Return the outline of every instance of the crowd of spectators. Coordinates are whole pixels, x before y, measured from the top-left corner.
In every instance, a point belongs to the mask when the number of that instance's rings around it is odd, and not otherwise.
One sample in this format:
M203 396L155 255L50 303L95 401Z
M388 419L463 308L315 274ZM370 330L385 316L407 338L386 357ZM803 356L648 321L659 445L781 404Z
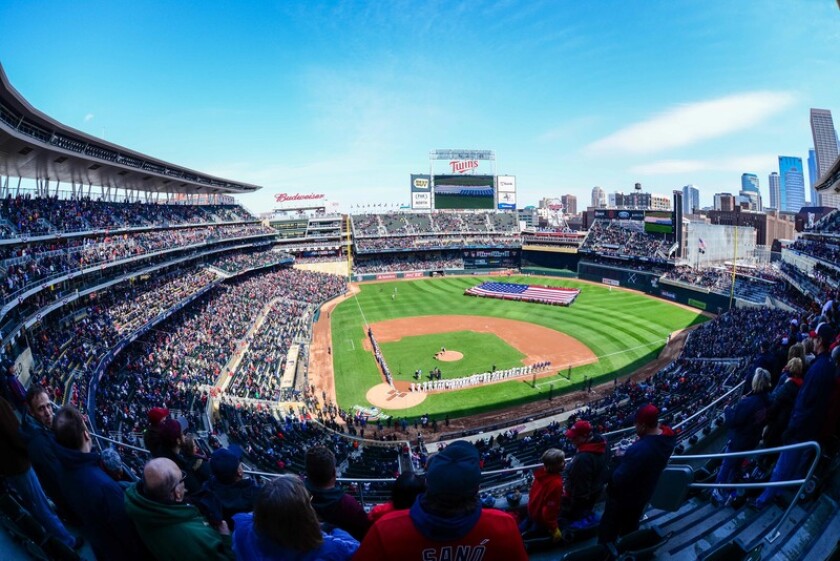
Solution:
M83 270L93 266L111 263L135 257L207 243L258 235L270 234L274 231L258 225L219 225L171 230L162 230L136 233L110 234L88 237L78 237L33 244L9 246L0 249L0 297L5 298L51 277Z
M464 260L460 255L453 252L452 254L437 255L417 254L394 254L386 256L379 255L373 258L356 259L353 264L354 273L361 274L400 271L405 271L455 269L464 269Z
M226 368L234 354L241 349L256 317L266 304L280 298L300 302L287 310L308 311L308 304L316 304L341 294L346 288L345 281L337 276L290 269L284 269L223 284L187 309L178 313L120 354L100 382L97 398L96 414L101 430L128 432L139 432L144 421L143 412L161 403L170 403L166 398L174 392L204 396L206 387L215 383L222 373L233 376L233 384L239 392L266 395L273 393L271 376L254 379L250 374L265 356L267 345L259 341L253 356L245 361L246 371L228 372ZM269 321L267 328L273 329L278 325ZM181 403L190 411L192 403ZM274 359L282 362L280 352Z
M780 341L789 334L790 312L778 309L762 307L758 308L735 308L720 316L714 321L707 322L691 332L683 352L687 358L731 358L743 356L746 349L755 349L761 341Z
M649 234L644 231L643 223L631 221L612 221L599 219L594 221L585 241L579 251L598 254L605 257L643 258L649 261L663 263L668 261L668 251L672 243L660 236Z
M292 258L289 254L268 249L266 250L247 252L237 252L221 256L208 262L208 265L215 267L232 274L239 273L248 270L266 267L278 264Z
M233 205L187 205L129 202L105 202L88 198L74 199L60 199L56 197L34 197L27 195L14 197L10 195L0 202L0 220L5 222L0 234L4 238L45 235L63 232L140 227L166 226L238 221L255 221L254 217L241 207Z
M787 249L799 252L825 262L833 264L840 263L840 240L834 237L816 236L811 236L798 239L787 248Z

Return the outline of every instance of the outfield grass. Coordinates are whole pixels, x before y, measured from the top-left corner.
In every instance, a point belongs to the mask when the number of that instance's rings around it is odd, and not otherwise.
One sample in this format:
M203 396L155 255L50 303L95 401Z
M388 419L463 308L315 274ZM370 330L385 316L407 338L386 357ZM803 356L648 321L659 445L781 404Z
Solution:
M462 416L495 409L502 406L543 399L578 387L586 376L603 381L632 372L658 356L669 333L707 320L697 312L678 307L664 301L621 290L613 290L568 279L516 276L508 280L516 282L580 288L581 292L572 307L565 307L469 297L462 295L466 289L482 282L487 278L463 276L402 282L364 284L359 295L340 304L331 314L336 391L339 406L348 409L355 405L369 405L365 398L368 389L381 381L373 355L362 348L365 335L364 325L389 319L431 315L468 315L498 317L534 323L565 333L581 341L599 358L598 362L573 369L570 382L564 374L541 379L533 389L529 380L514 381L453 392L431 395L419 406L410 409L390 411L397 417L413 417L421 414ZM391 299L396 288L396 300ZM396 366L389 360L392 371Z
M414 381L413 375L415 370L419 368L423 371L423 381L428 379L427 375L435 367L440 368L443 379L462 377L488 371L495 365L498 371L522 365L526 356L512 347L494 334L468 331L457 331L438 334L406 337L398 341L379 344L394 379L400 380ZM465 355L458 361L442 362L435 359L434 355L439 351L443 345L449 350L461 352Z

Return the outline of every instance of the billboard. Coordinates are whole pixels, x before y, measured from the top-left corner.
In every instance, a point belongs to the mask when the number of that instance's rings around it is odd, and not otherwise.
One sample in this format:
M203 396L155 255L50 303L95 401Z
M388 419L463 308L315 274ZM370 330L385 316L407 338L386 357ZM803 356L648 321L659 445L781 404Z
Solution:
M669 211L646 211L644 218L644 231L647 233L659 233L674 234L674 213Z
M599 219L622 220L636 220L641 221L645 220L645 210L613 209L594 209L594 218Z
M497 209L501 210L516 210L516 180L515 176L498 176L496 183L497 185L498 201Z
M516 192L498 192L498 210L516 210Z
M411 174L411 208L418 210L431 210L431 177L427 174Z
M495 178L491 175L434 175L434 205L436 209L494 209L494 192Z
M516 181L515 176L498 176L498 192L516 192Z

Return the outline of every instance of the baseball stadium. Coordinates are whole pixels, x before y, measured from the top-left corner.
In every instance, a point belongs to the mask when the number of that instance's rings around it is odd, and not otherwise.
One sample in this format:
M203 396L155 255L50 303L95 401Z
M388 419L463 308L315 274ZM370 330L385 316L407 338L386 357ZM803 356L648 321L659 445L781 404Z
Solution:
M234 198L264 187L206 174L73 129L33 107L0 70L0 335L3 345L0 553L4 559L402 559L401 542L424 543L423 559L661 559L837 559L838 503L838 301L840 213L832 209L784 241L760 238L754 222L715 224L683 215L680 191L674 191L671 210L642 206L590 207L574 219L558 201L522 208L515 175L498 173L493 149L439 149L404 171L410 206L356 205L347 210L320 192L276 193L272 212L257 216ZM269 540L312 557L248 556L245 540ZM294 535L314 532L317 539L295 550ZM818 188L836 189L838 164ZM434 517L437 530L414 528ZM654 199L637 185L636 201ZM320 556L329 546L345 556Z

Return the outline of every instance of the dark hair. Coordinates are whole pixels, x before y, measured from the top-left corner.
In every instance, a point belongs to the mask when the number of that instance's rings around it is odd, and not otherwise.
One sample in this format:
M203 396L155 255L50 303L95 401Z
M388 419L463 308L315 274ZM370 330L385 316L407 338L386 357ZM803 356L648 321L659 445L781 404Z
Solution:
M84 434L86 430L83 418L77 409L71 406L64 406L59 409L54 418L52 427L55 437L57 443L62 446L73 450L77 450L81 449L84 442Z
M258 534L280 545L297 551L306 552L318 548L323 542L320 524L314 509L310 502L310 496L300 478L294 475L282 475L266 483L260 491L254 505L254 525Z
M480 503L478 493L470 496L465 496L433 495L425 494L420 498L425 511L430 514L444 518L457 518L472 513L478 508Z
M417 496L425 490L425 480L411 472L405 472L398 477L395 482L392 491L392 502L395 510L401 510L410 508L414 503Z
M41 386L34 383L27 391L25 396L25 400L28 406L31 408L32 404L36 397L42 394L47 394L46 390Z
M315 486L322 487L328 485L335 478L336 462L334 454L324 446L313 446L306 452L305 463L307 477Z

